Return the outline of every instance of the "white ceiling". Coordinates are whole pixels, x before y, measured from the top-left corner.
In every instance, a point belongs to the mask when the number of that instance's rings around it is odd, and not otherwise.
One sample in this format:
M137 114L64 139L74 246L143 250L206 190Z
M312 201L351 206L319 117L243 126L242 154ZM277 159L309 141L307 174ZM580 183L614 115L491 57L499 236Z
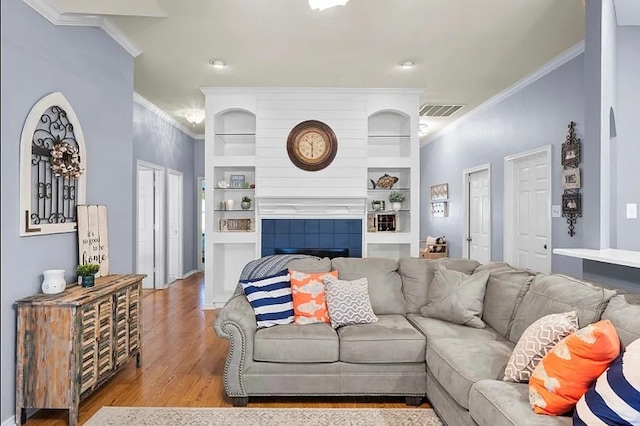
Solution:
M430 132L434 132L534 71L584 38L584 4L581 0L350 0L347 5L321 11L311 11L306 0L101 0L90 3L97 7L95 13L107 14L144 52L135 59L135 91L190 128L183 117L186 109L204 107L204 97L199 88L208 86L359 87L423 88L422 103L462 104L467 106L450 118L434 118L428 121ZM52 0L61 11L88 13L86 0ZM211 58L221 58L229 64L225 70L217 70L208 64ZM417 65L411 70L400 69L397 65L403 59L414 59ZM195 133L204 133L203 125L192 128Z

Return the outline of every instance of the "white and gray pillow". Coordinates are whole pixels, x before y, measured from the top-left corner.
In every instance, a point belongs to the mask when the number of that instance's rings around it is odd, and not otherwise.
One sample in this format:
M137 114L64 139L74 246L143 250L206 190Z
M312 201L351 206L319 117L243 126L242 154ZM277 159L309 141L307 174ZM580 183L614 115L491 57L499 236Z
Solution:
M476 328L485 328L486 324L481 319L483 308L483 301L487 283L490 273L485 271L468 275L458 271L448 270L439 263L435 270L434 278L430 287L427 304L420 309L422 316L440 319L459 324Z
M570 334L578 330L578 314L575 310L567 313L551 314L547 315L537 320L526 329L518 341L506 366L503 380L511 382L528 382L535 368L546 354L561 340Z
M330 275L325 275L323 279L325 286L325 295L331 324L334 329L345 325L373 323L379 321L373 311L368 291L368 283L367 278L362 278L350 281L344 280L340 280Z

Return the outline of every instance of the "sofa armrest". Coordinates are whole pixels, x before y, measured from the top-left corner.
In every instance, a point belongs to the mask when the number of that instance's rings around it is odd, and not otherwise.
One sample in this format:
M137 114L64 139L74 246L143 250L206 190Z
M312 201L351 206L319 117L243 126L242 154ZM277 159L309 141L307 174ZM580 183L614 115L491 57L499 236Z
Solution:
M218 336L230 340L230 343L224 370L224 384L226 392L229 397L243 397L247 396L242 379L242 375L253 361L253 350L254 338L257 326L254 312L245 295L236 293L219 312L214 322L214 328Z

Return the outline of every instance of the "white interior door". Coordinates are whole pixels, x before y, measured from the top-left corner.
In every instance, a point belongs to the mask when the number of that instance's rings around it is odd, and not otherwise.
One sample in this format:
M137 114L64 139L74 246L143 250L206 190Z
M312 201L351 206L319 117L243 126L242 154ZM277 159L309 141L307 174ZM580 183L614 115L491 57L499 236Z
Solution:
M505 178L509 177L511 181L509 190L505 185L505 197L509 197L504 204L512 211L506 211L511 221L511 230L505 230L505 244L508 238L512 239L512 244L510 248L505 250L505 260L515 266L548 273L551 271L551 204L550 149L543 149L507 161L511 163L505 170Z
M182 278L183 274L183 264L182 257L183 253L182 222L183 206L182 173L173 170L169 170L167 175L168 179L167 190L167 236L168 240L167 277L169 283Z
M201 177L196 178L197 189L196 193L200 195L197 200L198 222L197 232L198 236L198 244L196 252L198 257L198 271L204 271L205 253L205 215L206 211L205 196L205 179Z
M147 275L142 282L143 288L154 288L155 282L155 267L154 263L155 245L154 218L154 208L155 204L154 195L154 171L151 169L138 169L137 178L138 183L137 188L138 199L137 206L137 224L138 228L137 239L137 273Z
M491 207L490 192L490 173L488 169L473 172L468 174L468 235L467 239L468 249L468 258L476 260L481 263L485 264L491 262L490 246L491 242L490 227L491 220L490 211Z

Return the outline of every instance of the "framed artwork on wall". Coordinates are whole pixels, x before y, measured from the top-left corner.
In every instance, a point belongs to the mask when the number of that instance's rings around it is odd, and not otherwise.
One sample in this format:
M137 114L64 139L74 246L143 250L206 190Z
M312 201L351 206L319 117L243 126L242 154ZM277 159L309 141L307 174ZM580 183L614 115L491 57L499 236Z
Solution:
M562 183L563 189L578 189L581 187L580 176L580 168L572 167L562 170Z
M431 191L430 193L431 201L435 201L446 200L448 199L448 184L446 183L445 183L437 185L431 186Z
M581 194L577 193L569 193L567 194L563 194L562 199L562 211L563 215L581 215Z

